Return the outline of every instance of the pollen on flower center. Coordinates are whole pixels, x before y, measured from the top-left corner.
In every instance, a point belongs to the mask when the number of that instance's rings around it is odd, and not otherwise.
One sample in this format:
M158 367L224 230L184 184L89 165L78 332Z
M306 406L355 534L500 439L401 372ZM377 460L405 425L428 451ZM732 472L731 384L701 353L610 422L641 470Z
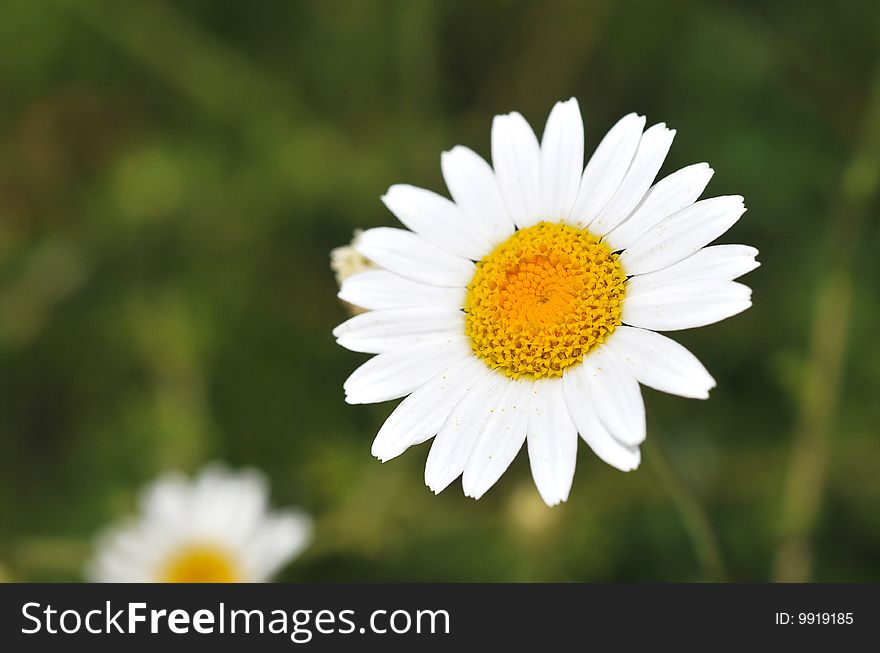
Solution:
M565 369L580 362L591 349L602 343L619 324L626 277L618 261L618 257L588 231L560 223L541 222L533 226L519 230L477 263L477 269L469 285L465 302L466 330L473 350L487 365L511 377L560 377Z
M173 554L165 566L161 578L161 582L172 583L225 583L236 582L241 578L235 561L231 555L222 549L209 545L193 545Z

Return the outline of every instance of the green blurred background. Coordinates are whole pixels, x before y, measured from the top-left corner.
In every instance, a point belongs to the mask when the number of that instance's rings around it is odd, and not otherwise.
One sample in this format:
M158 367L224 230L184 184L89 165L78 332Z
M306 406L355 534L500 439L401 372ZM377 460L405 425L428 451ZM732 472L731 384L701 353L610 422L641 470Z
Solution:
M880 167L879 2L427 2L168 2L2 0L0 4L0 578L16 581L78 580L95 532L132 511L139 487L167 468L193 470L209 459L266 470L276 505L301 505L317 519L316 541L281 577L293 581L393 580L500 581L880 580L880 401L878 171ZM465 499L457 482L437 498L422 483L426 444L384 465L369 456L372 438L393 405L346 406L341 382L365 357L336 347L329 331L347 316L328 265L328 250L349 241L354 228L394 224L378 198L391 183L406 182L442 191L439 154L460 142L487 156L492 115L518 109L540 130L553 102L573 96L581 101L589 152L618 117L635 110L679 130L662 174L705 159L717 170L707 194L743 194L750 211L722 241L756 245L763 265L744 280L755 289L752 310L715 326L674 335L699 356L719 382L707 403L647 391L649 441L640 470L625 475L599 462L582 443L570 501L548 510L534 490L524 453L482 501Z

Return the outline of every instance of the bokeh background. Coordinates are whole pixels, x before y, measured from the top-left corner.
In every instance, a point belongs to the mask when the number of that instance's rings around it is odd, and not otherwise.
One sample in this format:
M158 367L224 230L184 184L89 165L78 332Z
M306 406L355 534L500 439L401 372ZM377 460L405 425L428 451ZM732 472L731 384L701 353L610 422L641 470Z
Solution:
M280 577L289 581L503 581L880 580L880 271L877 191L880 171L880 2L588 2L431 1L226 2L2 0L0 19L0 578L15 581L78 580L96 531L132 512L140 486L167 469L194 470L210 459L260 468L270 476L275 504L303 506L318 520L315 544ZM329 331L347 317L328 266L328 250L349 241L354 228L394 224L378 198L391 183L406 182L443 191L439 153L461 142L488 157L491 116L518 109L540 130L555 100L579 98L590 151L619 115L636 110L679 131L661 175L705 159L717 170L708 194L743 194L750 211L722 240L758 246L763 266L744 279L754 288L754 308L716 326L675 335L701 358L719 382L707 403L647 391L649 441L640 470L625 475L603 464L582 444L569 503L548 510L533 487L524 454L482 501L465 499L457 482L436 498L422 483L427 444L383 465L370 456L371 438L394 405L346 406L341 382L365 357L337 348Z

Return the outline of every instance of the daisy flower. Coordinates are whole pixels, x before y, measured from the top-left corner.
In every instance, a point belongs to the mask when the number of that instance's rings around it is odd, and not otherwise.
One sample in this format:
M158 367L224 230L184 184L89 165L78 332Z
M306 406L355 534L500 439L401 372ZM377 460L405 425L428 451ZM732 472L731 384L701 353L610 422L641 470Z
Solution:
M367 310L333 330L338 343L353 351L375 354L344 382L346 401L355 405L404 398L380 429L371 452L384 462L435 436L424 471L427 486L437 494L461 475L464 494L478 499L498 480L525 443L537 489L548 506L567 499L574 475L578 436L605 462L625 472L637 468L647 425L640 384L684 397L706 398L715 381L691 352L659 332L700 327L735 315L751 306L751 289L733 280L756 267L756 249L741 245L706 246L729 229L745 211L742 196L725 196L697 201L714 172L705 162L689 166L653 183L676 133L661 122L645 130L645 117L627 114L611 128L583 168L584 130L577 100L557 103L550 113L540 142L519 112L496 116L491 129L492 167L472 150L458 145L441 156L442 173L452 199L409 185L393 185L382 200L407 229L377 227L361 233L355 248L381 268L345 278L338 296Z
M140 504L141 514L136 520L108 532L99 539L98 549L86 572L92 582L265 582L284 565L300 553L310 539L311 519L301 512L293 510L270 511L267 504L268 490L265 477L254 469L234 474L217 465L207 466L192 482L177 473L164 475L152 483L142 494Z

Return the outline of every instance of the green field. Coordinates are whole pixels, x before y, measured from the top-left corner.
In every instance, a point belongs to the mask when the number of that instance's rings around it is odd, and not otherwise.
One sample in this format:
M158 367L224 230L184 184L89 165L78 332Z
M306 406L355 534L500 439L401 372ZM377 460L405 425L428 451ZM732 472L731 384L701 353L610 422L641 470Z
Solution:
M140 487L167 469L195 470L208 460L261 469L270 477L274 504L301 506L316 519L315 542L279 578L286 581L627 581L767 580L880 581L880 257L880 2L615 2L315 1L246 3L70 0L0 2L0 581L79 580L97 532L133 512ZM483 500L465 499L458 482L436 497L423 484L426 444L382 465L369 454L372 438L394 405L348 406L341 383L365 357L337 347L330 330L347 317L329 266L329 249L348 242L354 229L396 224L379 199L391 184L403 182L444 192L439 153L461 143L488 157L492 116L518 109L539 130L555 101L578 97L585 122L588 153L618 117L635 110L678 131L661 175L703 160L717 170L706 195L742 194L749 211L721 241L755 245L763 265L742 280L755 290L751 310L708 328L672 334L700 358L719 383L708 402L686 400L645 389L649 432L640 470L624 475L601 462L582 444L569 502L547 509L535 489L524 452Z

